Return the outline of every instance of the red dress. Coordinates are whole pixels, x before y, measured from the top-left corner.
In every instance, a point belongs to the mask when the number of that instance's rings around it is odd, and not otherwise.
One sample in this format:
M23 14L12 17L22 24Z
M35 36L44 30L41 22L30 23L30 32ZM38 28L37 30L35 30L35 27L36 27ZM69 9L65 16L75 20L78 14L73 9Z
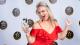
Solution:
M56 26L53 32L50 34L43 29L32 29L30 34L33 36L37 37L36 38L34 43L28 45L53 45L53 42L58 39L58 33L62 32L61 28L58 26Z

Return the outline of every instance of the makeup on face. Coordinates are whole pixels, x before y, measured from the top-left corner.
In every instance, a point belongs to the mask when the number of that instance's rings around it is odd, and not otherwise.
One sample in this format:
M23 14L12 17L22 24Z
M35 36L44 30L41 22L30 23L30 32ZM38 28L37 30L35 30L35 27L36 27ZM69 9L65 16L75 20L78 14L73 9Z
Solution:
M39 12L37 12L42 19L47 19L49 15L47 10L46 7L42 6L38 7L37 10Z

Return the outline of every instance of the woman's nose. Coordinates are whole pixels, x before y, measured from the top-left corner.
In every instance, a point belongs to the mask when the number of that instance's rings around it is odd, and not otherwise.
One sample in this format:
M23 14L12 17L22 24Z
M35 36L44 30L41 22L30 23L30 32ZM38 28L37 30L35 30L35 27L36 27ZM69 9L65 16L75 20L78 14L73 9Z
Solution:
M40 15L43 15L41 12Z
M43 13L41 11L40 15L43 16Z

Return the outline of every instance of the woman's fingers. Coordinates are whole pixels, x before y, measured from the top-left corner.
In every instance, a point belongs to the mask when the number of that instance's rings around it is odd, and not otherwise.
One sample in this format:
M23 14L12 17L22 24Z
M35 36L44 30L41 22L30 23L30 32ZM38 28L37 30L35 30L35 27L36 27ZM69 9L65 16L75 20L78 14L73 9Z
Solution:
M72 22L71 19L67 19L66 21L66 25L69 26L73 23Z
M22 27L22 31L26 32L25 33L29 32L29 25L25 23L23 23Z
M22 32L23 30L26 34L27 30L23 27L22 26Z

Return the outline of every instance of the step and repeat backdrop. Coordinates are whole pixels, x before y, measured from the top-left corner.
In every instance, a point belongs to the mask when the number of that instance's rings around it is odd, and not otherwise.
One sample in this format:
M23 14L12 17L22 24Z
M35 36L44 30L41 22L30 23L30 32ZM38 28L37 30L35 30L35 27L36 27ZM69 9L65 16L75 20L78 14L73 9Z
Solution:
M46 2L49 6L54 16L57 20L62 29L64 29L65 24L65 20L70 19L72 22L72 24L69 28L69 30L67 34L65 39L63 40L59 40L59 39L55 41L55 43L53 44L58 45L80 45L80 0L0 0L0 45L27 45L27 40L26 35L22 30L22 26L24 22L28 22L28 23L30 26L31 27L32 22L33 24L33 20L34 22L38 20L39 18L36 14L36 7L37 3L41 1Z

